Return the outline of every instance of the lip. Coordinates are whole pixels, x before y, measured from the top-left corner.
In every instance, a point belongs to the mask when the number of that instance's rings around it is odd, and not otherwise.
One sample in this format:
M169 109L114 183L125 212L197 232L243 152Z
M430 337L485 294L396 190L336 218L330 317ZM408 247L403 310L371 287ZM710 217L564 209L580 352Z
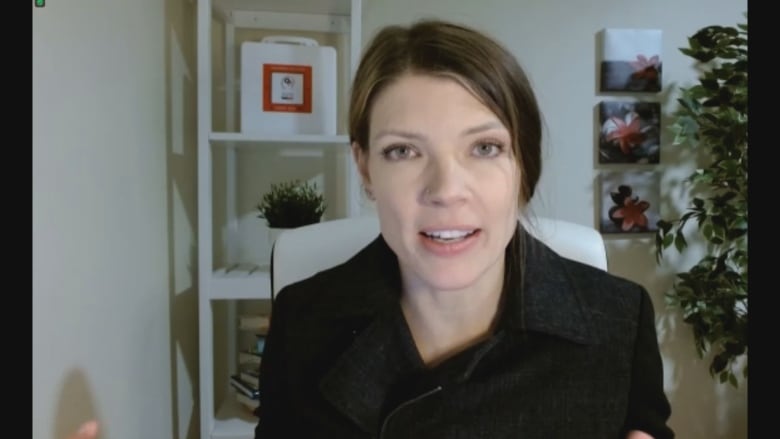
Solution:
M477 241L481 236L483 230L472 227L450 227L440 228L427 228L422 230L418 235L420 241L423 248L434 255L441 257L452 257L460 255L466 252L475 245ZM469 231L476 230L473 234L462 240L450 243L436 241L425 236L422 232L429 232L447 230Z

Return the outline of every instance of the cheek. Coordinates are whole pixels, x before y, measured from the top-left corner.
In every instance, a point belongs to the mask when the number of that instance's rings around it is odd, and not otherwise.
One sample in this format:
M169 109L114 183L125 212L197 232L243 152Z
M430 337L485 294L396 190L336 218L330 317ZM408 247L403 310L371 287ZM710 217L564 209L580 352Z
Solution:
M518 202L520 182L519 173L513 165L514 164L504 163L500 166L496 166L479 176L477 180L481 188L480 192L483 199L498 213L504 212L515 217L519 204Z
M371 175L371 190L375 199L375 207L382 223L390 227L397 228L403 217L409 215L413 210L413 205L415 201L415 189L413 185L413 179L403 166L387 166L387 164L378 164L368 168Z
M491 191L487 195L483 197L484 201L484 208L494 223L495 225L506 224L512 225L515 220L517 220L519 211L515 191L511 191L507 186L494 186Z
M486 209L490 209L494 228L498 233L494 235L502 247L508 244L515 232L519 215L519 205L518 201L519 191L519 176L517 172L508 171L504 173L496 173L497 175L490 185L492 189L488 191L491 205Z
M376 160L369 165L369 172L371 179L371 187L375 195L383 200L392 203L407 198L414 199L414 185L417 180L415 167L405 164L393 164L383 163L378 160Z

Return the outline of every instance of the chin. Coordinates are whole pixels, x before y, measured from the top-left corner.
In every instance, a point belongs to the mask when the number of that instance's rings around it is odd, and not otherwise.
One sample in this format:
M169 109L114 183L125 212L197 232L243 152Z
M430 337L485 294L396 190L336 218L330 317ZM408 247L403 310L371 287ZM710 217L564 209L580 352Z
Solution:
M434 270L428 270L416 273L418 279L430 288L437 291L460 290L470 287L476 283L480 275L472 268L461 269L451 265L447 267Z

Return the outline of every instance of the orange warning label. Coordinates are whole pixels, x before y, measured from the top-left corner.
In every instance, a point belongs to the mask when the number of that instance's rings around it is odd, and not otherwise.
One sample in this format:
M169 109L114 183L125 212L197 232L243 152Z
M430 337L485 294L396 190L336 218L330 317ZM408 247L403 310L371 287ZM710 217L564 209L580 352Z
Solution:
M263 64L263 111L303 113L312 113L312 66L302 65Z

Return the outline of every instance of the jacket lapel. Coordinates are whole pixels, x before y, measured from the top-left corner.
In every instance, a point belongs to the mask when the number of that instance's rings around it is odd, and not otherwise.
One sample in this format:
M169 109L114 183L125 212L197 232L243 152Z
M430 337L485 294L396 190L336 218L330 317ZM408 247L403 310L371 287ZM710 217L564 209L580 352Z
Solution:
M320 390L331 403L366 432L375 432L380 422L380 417L389 392L396 383L398 379L414 367L405 353L404 343L399 338L399 332L396 328L397 319L389 313L378 316L362 333L357 336L350 348L342 354L320 383Z
M402 341L398 325L403 323L399 300L400 282L397 259L380 235L362 251L345 263L352 266L346 272L356 274L353 279L345 279L344 296L347 300L340 304L340 316L354 320L369 320L368 325L360 329L349 348L339 356L334 364L320 382L320 391L328 401L365 431L371 433L377 430L387 393L401 374L415 366L410 360L408 343Z

